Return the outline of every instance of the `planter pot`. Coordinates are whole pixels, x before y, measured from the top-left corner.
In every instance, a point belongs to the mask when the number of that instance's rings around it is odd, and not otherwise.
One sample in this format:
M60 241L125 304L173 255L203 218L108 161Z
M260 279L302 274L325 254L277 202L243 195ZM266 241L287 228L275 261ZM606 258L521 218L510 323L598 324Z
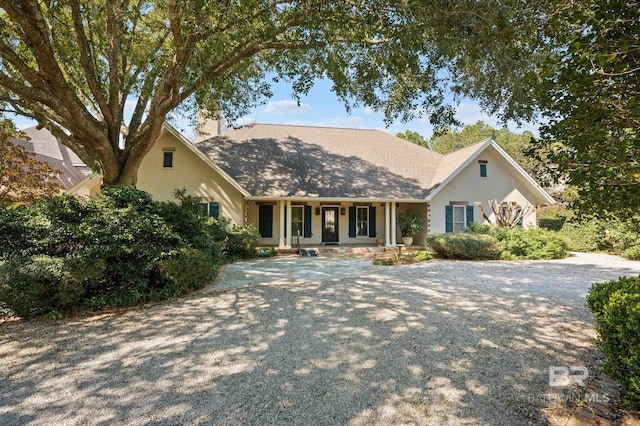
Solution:
M402 243L406 246L411 246L413 243L413 237L402 237Z
M376 242L377 246L382 246L383 244L383 240L381 239L376 239Z

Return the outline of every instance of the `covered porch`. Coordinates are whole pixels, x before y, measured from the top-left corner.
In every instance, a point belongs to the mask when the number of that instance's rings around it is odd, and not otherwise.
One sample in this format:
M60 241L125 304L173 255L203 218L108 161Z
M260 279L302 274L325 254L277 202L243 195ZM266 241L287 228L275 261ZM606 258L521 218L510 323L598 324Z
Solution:
M411 200L363 200L283 198L279 199L253 199L247 201L245 212L245 223L254 224L261 234L260 245L272 246L282 250L303 247L328 247L332 246L347 247L396 247L401 241L402 236L397 224L397 218L403 213L417 213L423 218L423 231L414 239L418 245L424 239L429 221L428 205L425 201Z

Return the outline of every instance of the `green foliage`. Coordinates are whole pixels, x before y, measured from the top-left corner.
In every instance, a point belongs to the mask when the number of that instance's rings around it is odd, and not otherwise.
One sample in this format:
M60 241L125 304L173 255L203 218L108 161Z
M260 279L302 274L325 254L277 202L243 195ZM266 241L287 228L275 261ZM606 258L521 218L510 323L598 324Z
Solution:
M255 257L256 253L256 249L260 236L258 229L253 225L251 224L244 227L234 226L224 242L223 251L225 255L231 258L248 258Z
M557 217L552 218L537 218L537 226L543 229L559 232L562 228L567 218Z
M500 257L505 260L528 259L557 259L567 257L566 247L566 243L562 237L555 232L540 228L533 228L527 229L515 228L510 230L502 229L497 235L500 245L501 252Z
M622 257L632 260L640 260L640 244L629 247L622 252Z
M601 250L604 245L605 232L603 226L596 220L590 220L592 221L578 222L568 222L564 224L560 232L566 239L569 251L588 252Z
M415 237L422 229L422 218L418 214L414 213L409 213L407 214L403 214L398 217L397 222L398 226L403 237Z
M79 304L87 288L99 286L104 274L104 263L95 259L77 258L57 258L41 255L30 257L16 257L0 263L0 300L17 315L25 317L44 314L50 311L68 309Z
M538 208L536 212L537 226L541 228L556 231L560 231L567 219L573 216L572 212L561 205L557 204L555 205L539 208Z
M490 235L484 234L462 233L449 233L445 234L431 234L426 237L426 245L432 249L438 257L448 259L464 259L473 260L498 259L500 255L500 248L497 239Z
M429 147L429 141L424 137L418 133L410 130L406 130L403 134L402 132L396 134L396 137L406 140L418 145L425 147Z
M102 195L84 202L68 196L62 196L14 208L0 208L0 258L5 260L0 300L18 315L41 315L54 310L63 311L81 305L91 307L119 306L159 299L183 293L202 286L215 274L217 265L223 262L222 246L229 257L254 257L258 236L255 227L228 229L227 222L201 216L198 200L180 193L176 194L180 203L154 202L150 195L129 186L109 186L102 191Z
M431 253L421 250L414 251L405 251L401 253L393 254L374 255L372 262L374 265L381 266L392 266L412 264L421 262L432 259Z
M633 259L637 250L635 247L640 246L640 219L637 215L633 217L625 220L615 219L575 219L564 224L560 232L566 239L570 250L587 252L596 251L604 251L614 254L621 254L626 257Z
M620 218L632 217L640 209L640 163L637 158L640 147L640 105L638 88L640 84L640 52L636 35L640 34L639 4L637 0L586 0L560 10L548 22L558 30L549 34L552 39L564 39L565 47L556 51L560 57L555 61L548 61L531 83L542 95L539 105L545 113L547 124L541 128L541 139L535 143L534 155L547 166L552 181L570 185L577 189L577 196L571 206L579 212L604 218L613 212Z
M547 230L540 228L531 228L527 229L517 228L510 229L500 228L494 225L484 224L473 224L465 230L465 233L490 235L497 239L500 252L499 258L507 260L526 259L554 259L566 257L566 251L567 247L564 238L556 232Z
M160 270L163 275L170 283L167 285L168 295L179 295L197 289L202 288L208 281L214 277L217 271L217 264L212 256L198 249L190 248L183 248L162 261L160 265Z
M383 113L388 123L424 114L436 128L453 121L453 109L445 104L447 89L482 100L485 106L494 111L505 105L525 114L532 112L529 87L520 83L523 75L534 72L536 61L550 43L540 43L537 28L544 13L506 1L482 0L471 2L400 2L393 0L373 0L358 2L315 0L276 2L261 0L233 2L168 2L164 1L122 2L88 0L81 2L2 2L0 17L3 34L0 45L0 102L10 111L38 120L68 145L89 165L100 164L106 185L118 183L134 184L138 165L172 111L195 117L196 102L205 110L233 119L242 116L272 95L271 84L283 80L291 84L294 100L307 93L318 79L331 79L332 90L348 107L366 105ZM131 115L114 113L133 101L136 105Z
M606 361L602 370L623 386L625 391L625 401L631 408L640 409L640 277L632 278L623 277L617 280L593 284L587 298L587 306L594 314L599 337L597 343L599 349L606 355Z

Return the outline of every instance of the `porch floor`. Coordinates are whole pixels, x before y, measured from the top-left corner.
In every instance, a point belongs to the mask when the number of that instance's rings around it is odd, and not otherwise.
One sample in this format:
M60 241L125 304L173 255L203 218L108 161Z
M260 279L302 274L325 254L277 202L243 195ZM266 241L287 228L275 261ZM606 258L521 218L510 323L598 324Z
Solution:
M423 250L425 246L409 246L399 245L395 247L390 247L367 244L332 245L323 245L301 244L299 248L309 250L315 250L319 256L330 257L372 257L377 254L392 253L402 250ZM284 248L274 247L279 256L290 255L298 255L298 247Z

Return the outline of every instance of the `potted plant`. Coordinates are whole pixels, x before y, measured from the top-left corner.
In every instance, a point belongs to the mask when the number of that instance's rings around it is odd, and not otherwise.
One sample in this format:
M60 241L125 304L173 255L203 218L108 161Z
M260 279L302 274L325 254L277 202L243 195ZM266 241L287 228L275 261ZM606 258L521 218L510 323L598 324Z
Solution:
M383 240L382 238L378 238L378 234L376 234L376 242L377 246L382 246L384 241Z
M404 245L409 246L413 244L413 239L422 229L422 218L418 214L412 213L407 214L403 214L398 217L398 226L400 230L402 237L402 241Z

